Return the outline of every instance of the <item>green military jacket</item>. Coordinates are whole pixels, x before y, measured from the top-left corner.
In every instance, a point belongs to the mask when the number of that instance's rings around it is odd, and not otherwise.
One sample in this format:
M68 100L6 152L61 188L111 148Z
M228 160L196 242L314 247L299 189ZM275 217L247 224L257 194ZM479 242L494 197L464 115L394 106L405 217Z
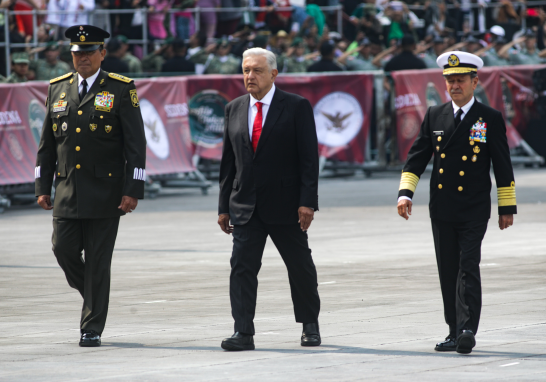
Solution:
M121 60L126 63L128 64L130 73L142 73L142 65L140 60L129 52L127 52Z
M35 72L35 80L46 80L48 81L54 78L61 76L70 70L70 66L66 63L62 61L58 61L55 65L51 65L47 63L47 61L43 59L40 59L32 62L31 63L29 68Z
M205 74L235 74L240 73L241 61L237 58L231 55L227 55L225 60L225 62L223 58L215 56L210 62L205 70Z
M306 72L308 67L314 63L312 60L306 60L302 57L298 58L298 57L284 57L283 64L283 73L302 73Z
M114 73L101 71L84 98L80 103L78 91L78 73L69 73L50 81L46 102L47 112L42 131L35 169L35 196L50 195L54 177L56 190L54 204L53 216L74 219L85 219L118 217L125 214L118 208L123 195L142 199L144 194L146 151L146 142L141 112L135 86L133 80Z
M206 64L209 58L210 53L208 53L203 47L196 52L188 57L188 60L194 63L195 64Z
M351 56L347 57L345 67L350 71L363 71L378 70L379 68L372 64L373 56L371 56L367 59L360 55L356 57Z
M432 53L427 52L420 56L420 57L425 63L427 67L428 68L432 68L437 69L438 67L437 61L437 57L436 55Z
M483 57L484 66L509 66L510 64L507 60L499 56L498 55L494 49L487 51Z
M152 53L142 58L142 69L147 72L154 72L158 73L161 72L162 66L166 61L164 57L161 55Z
M26 82L28 81L26 77L20 77L15 74L16 73L11 73L11 75L7 78L5 82L8 83L19 83Z
M0 83L4 83L8 80L6 78L1 75L0 76Z
M544 59L541 58L538 53L538 49L535 49L533 54L529 53L526 49L521 49L523 50L511 52L509 56L509 60L510 64L515 65L536 65L544 63Z

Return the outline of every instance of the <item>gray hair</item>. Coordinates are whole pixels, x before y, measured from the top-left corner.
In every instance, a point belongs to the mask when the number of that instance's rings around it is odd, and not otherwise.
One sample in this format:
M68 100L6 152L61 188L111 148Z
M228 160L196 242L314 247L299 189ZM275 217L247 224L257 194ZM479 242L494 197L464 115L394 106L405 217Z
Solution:
M258 47L254 48L248 49L243 53L243 62L247 57L252 56L265 56L268 66L270 70L277 69L277 64L276 55L272 52L262 48L256 48Z

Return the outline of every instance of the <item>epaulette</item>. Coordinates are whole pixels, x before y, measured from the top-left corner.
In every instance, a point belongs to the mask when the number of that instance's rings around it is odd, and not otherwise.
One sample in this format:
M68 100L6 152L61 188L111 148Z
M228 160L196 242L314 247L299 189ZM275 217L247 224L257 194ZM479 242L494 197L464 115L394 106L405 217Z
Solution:
M127 77L114 73L110 73L107 75L111 78L124 82L129 83L133 81L133 79Z
M56 82L60 81L72 76L74 73L71 72L63 75L50 80L50 84L52 84Z

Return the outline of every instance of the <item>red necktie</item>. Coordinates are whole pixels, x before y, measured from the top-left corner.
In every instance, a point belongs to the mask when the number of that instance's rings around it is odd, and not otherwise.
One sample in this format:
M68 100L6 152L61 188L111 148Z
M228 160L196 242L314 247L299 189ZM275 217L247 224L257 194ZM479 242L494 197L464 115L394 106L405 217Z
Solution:
M264 105L260 102L257 102L256 105L258 111L254 120L253 126L252 137L252 146L255 153L257 148L257 147L262 130L262 119L263 121L262 112L262 105Z

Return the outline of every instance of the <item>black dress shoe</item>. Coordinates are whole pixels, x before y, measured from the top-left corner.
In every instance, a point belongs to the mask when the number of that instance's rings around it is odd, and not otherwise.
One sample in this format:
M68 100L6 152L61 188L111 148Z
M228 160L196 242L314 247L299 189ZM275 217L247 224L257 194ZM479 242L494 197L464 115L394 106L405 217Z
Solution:
M82 330L81 338L79 344L80 347L97 347L101 345L101 338L99 334L93 330L84 330L83 332Z
M456 340L454 336L448 335L444 341L436 344L435 350L438 351L456 351L457 344Z
M243 334L239 332L237 332L231 336L233 337L226 338L222 341L221 346L224 350L234 351L249 350L254 350L255 347L252 335Z
M301 346L318 346L321 344L321 340L318 323L308 323L303 325L303 330L301 338Z
M456 349L457 353L466 354L467 354L471 353L472 349L476 344L474 333L470 330L463 330L457 339L457 347Z

